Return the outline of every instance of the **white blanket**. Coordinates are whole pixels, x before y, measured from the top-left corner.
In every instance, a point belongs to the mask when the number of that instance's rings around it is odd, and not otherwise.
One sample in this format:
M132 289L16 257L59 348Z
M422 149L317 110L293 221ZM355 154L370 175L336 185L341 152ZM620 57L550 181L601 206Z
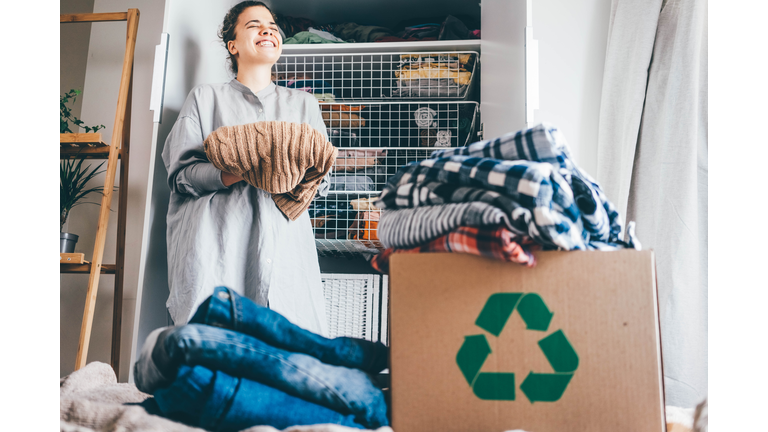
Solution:
M141 406L125 406L124 403L140 403L152 396L138 390L134 384L118 383L113 370L109 365L101 362L93 362L60 380L60 432L67 432L197 432L205 432L203 429L192 427L161 417L149 414ZM670 432L690 432L694 425L694 410L671 407L667 407L667 427ZM282 432L361 432L361 430L337 425L324 424L318 425L290 427ZM255 426L240 432L279 432L275 428L268 426ZM706 432L707 428L706 414L700 415L694 431ZM394 432L390 427L381 427L375 432ZM706 400L700 407L699 412L703 408L706 413ZM518 430L514 432L525 432Z
M192 427L161 417L148 414L141 406L125 406L124 403L140 403L152 396L138 390L134 384L118 383L113 370L109 365L101 362L91 362L80 370L76 371L60 380L60 416L61 432L133 432L205 432L203 429ZM285 432L360 432L360 430L337 425L325 424L324 425L296 426L286 429ZM240 432L279 432L275 428L268 426L255 426ZM381 427L375 432L394 432L388 427Z

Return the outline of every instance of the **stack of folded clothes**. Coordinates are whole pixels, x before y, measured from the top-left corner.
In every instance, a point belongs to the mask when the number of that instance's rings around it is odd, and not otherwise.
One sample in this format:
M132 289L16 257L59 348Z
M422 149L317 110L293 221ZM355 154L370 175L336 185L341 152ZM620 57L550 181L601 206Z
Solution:
M479 28L480 24L477 20L467 16L455 17L457 16L448 15L443 18L438 16L415 18L404 21L399 23L392 28L393 34L380 37L376 39L376 42L426 41L433 40L457 40L477 38L475 34L476 30L468 30L471 28L475 29Z
M363 246L368 248L377 249L380 245L377 233L381 212L373 203L377 198L360 198L350 202L354 210L358 210L354 220L350 227L350 239L359 241Z
M437 150L427 159L405 165L388 181L375 205L383 211L378 224L378 237L387 250L370 261L377 271L386 272L390 254L401 252L454 252L475 254L533 266L536 262L531 250L611 250L641 247L634 235L634 222L628 223L626 241L621 239L623 229L617 212L595 180L575 165L563 136L553 125L541 124L532 128L462 147Z
M257 304L225 287L217 287L212 295L202 303L187 325L157 329L148 336L134 370L137 389L154 396L141 404L148 412L208 430L237 431L258 425L267 425L281 430L294 425L337 424L362 429L375 429L389 424L384 393L375 383L374 375L387 368L388 348L381 343L346 337L328 339L295 326L280 314Z
M366 121L361 112L367 107L363 105L351 106L352 105L322 103L320 106L324 122L327 128L358 128L366 125Z
M392 97L463 97L473 75L469 70L475 58L470 54L403 54L397 68L394 72L396 89L392 93Z
M349 201L335 197L337 199L329 199L319 198L314 200L309 207L310 220L314 230L316 239L346 240L349 236L349 229L356 219L357 213L353 208Z
M338 199L338 196L335 200L319 199L314 200L309 209L310 219L315 232L316 239L355 240L367 248L378 249L381 245L377 234L381 211L373 203L377 198ZM335 179L331 178L331 191L340 186L334 186ZM368 177L358 176L348 176L358 179L368 179ZM363 180L359 182L366 185L368 180ZM345 182L353 179L346 177ZM342 187L349 187L348 183Z
M386 157L387 150L339 150L334 167L334 172L352 172L359 171L377 164L380 158Z

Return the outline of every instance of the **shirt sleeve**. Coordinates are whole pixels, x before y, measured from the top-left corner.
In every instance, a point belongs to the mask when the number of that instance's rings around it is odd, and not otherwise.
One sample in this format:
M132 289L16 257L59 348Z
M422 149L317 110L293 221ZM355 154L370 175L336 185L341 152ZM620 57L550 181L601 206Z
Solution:
M168 184L172 191L182 194L186 194L199 197L215 191L228 188L223 184L221 177L222 171L211 164L206 157L203 145L204 138L200 126L191 116L181 116L176 121L166 141L162 156L168 173Z
M322 133L326 141L329 140L325 123L323 120L320 108L319 103L315 100L312 118L310 122L311 126ZM323 178L318 188L316 196L325 197L327 196L330 190L330 177L333 170L330 170Z

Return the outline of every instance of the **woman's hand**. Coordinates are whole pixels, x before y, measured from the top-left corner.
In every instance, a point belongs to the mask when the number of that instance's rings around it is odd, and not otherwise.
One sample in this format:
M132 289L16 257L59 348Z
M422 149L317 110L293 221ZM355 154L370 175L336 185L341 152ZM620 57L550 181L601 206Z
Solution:
M240 181L243 181L243 178L240 177L233 174L222 171L221 179L222 179L223 184L227 187L231 186L231 185Z

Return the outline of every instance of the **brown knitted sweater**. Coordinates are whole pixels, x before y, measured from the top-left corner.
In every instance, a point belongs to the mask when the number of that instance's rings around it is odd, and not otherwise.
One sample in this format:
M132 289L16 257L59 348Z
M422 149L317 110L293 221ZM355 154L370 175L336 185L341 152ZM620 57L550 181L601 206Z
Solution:
M323 135L308 124L278 121L266 121L242 125L220 127L209 135L204 142L204 149L210 162L219 169L242 177L250 184L271 193L276 204L285 215L292 220L296 219L307 209L323 178L331 169L336 158L338 151Z

